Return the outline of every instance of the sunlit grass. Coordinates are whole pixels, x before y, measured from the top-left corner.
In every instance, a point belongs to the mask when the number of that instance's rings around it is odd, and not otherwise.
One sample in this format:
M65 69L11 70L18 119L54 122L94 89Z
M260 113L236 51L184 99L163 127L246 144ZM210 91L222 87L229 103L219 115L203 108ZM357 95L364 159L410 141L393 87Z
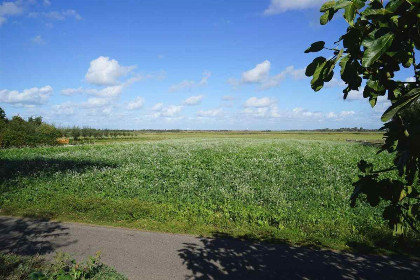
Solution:
M358 144L342 142L283 139L221 138L195 138L121 144L95 145L0 150L0 159L6 164L0 168L7 172L12 172L3 179L0 185L2 193L0 203L3 213L8 214L37 216L93 223L132 227L143 229L209 235L215 232L221 232L236 236L245 236L262 240L285 240L290 242L316 244L341 249L348 248L348 244L373 244L372 236L389 233L381 217L381 209L362 205L354 209L349 207L349 197L352 191L352 181L358 174L356 165L361 158L374 162L377 168L387 168L391 163L392 157L385 153L375 156L376 148Z

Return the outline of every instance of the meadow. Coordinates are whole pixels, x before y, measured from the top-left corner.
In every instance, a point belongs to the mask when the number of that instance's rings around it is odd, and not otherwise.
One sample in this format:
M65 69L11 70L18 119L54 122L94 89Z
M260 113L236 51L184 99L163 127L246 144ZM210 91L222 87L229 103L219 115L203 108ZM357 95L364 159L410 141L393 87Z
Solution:
M375 156L377 147L349 142L345 140L359 140L380 141L381 134L375 133L202 133L153 133L134 139L117 139L97 145L89 145L11 149L0 150L0 214L50 218L106 225L130 227L145 230L198 234L208 236L216 233L243 238L300 244L308 244L339 249L370 248L375 249L391 248L390 233L381 217L382 209L371 207L361 202L356 208L349 208L349 198L353 189L352 182L358 175L357 163L361 158L374 162L377 168L388 168L392 162L392 156L386 153Z

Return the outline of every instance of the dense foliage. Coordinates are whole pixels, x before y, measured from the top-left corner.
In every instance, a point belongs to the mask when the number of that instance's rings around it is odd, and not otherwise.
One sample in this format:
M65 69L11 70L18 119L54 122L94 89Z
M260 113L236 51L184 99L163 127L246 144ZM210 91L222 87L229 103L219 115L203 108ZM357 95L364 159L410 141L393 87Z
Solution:
M31 117L26 121L19 116L15 116L10 120L6 118L4 112L0 107L0 147L4 148L11 147L37 146L40 145L53 145L57 144L57 138L61 136L60 131L52 125L47 124L43 122L41 117L37 117L35 118Z
M416 62L416 52L420 47L420 0L392 0L384 2L377 0L340 0L325 2L321 8L322 15L319 23L323 25L331 21L334 15L341 11L349 26L344 34L335 43L335 47L327 48L322 40L314 43L304 52L317 52L325 49L333 51L333 57L328 59L322 56L316 57L306 69L306 76L312 76L311 86L316 91L320 90L324 84L333 78L336 64L341 66L340 74L347 87L343 90L345 99L351 90L359 91L363 86L363 97L368 99L372 107L376 105L378 97L385 96L393 103L382 115L382 121L387 122L384 126L385 134L385 142L381 150L395 154L394 165L382 170L365 160L359 161L359 168L363 173L354 184L355 188L351 200L354 207L358 197L365 197L372 206L377 206L384 200L387 206L384 210L383 215L398 236L411 229L418 232L417 228L420 220L419 172L420 166L420 121L417 101L420 96L420 67ZM412 70L412 78L403 81L398 78L402 67ZM399 179L392 178L393 171L398 169Z
M268 240L287 240L292 242L316 244L342 249L361 244L363 248L374 247L378 232L380 238L385 238L385 244L390 245L388 241L391 232L380 218L382 209L371 208L364 203L352 212L347 200L352 191L348 187L358 172L356 165L361 156L383 169L392 163L392 157L385 153L375 157L376 148L345 142L281 139L260 133L260 135L243 135L241 140L236 134L230 138L209 138L175 139L121 144L116 140L116 144L32 148L0 150L0 192L0 206L4 214L37 216L162 231L207 234L217 232ZM307 134L305 138L335 139L333 134ZM344 140L351 136L338 134Z

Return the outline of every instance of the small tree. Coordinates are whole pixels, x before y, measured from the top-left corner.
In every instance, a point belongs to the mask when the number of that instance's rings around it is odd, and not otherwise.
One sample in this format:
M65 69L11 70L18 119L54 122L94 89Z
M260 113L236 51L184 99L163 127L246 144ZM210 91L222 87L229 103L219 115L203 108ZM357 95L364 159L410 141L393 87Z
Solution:
M327 24L337 12L341 11L349 26L344 34L335 42L335 46L330 48L325 47L325 42L319 41L312 44L304 53L317 52L325 49L333 52L333 57L328 59L322 56L315 58L306 69L306 75L312 77L311 86L314 91L318 91L333 78L336 64L341 66L340 74L347 87L343 90L345 100L351 90L359 90L364 82L363 97L368 99L373 108L379 96L386 96L393 103L384 113L381 118L385 123L385 143L379 152L386 151L395 154L394 166L385 170L375 171L373 165L362 160L358 166L362 174L354 185L354 191L351 197L351 205L355 206L360 194L364 194L371 206L378 206L381 200L387 202L383 215L396 235L402 234L409 228L419 233L417 229L420 217L419 173L420 165L420 120L417 101L420 96L420 67L416 62L416 52L420 47L420 0L390 0L385 3L378 0L340 0L324 2L320 10L323 14L320 19L321 26ZM401 81L394 75L400 71L401 67L412 68L413 79ZM394 170L398 170L399 180L394 180L383 177Z

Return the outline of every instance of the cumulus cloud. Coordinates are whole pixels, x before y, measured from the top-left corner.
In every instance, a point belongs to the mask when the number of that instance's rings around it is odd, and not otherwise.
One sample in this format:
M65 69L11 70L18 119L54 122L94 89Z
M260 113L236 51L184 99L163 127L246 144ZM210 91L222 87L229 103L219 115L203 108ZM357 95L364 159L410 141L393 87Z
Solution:
M202 100L204 97L204 95L198 95L196 96L192 96L184 100L183 103L185 105L191 106L200 104Z
M293 1L289 0L271 0L269 6L264 12L265 15L272 15L282 13L289 10L299 10L317 7L319 8L325 0L297 0Z
M406 78L405 82L415 82L416 80L416 78L414 77L409 77L407 78Z
M110 85L114 85L119 83L119 78L125 76L133 70L137 66L121 66L116 59L111 59L108 57L101 56L95 59L90 62L90 66L87 73L86 72L85 78L87 82L96 85L105 86Z
M198 117L209 118L215 117L219 117L223 115L223 110L219 108L218 109L202 110L198 111L197 114Z
M18 106L32 106L45 104L49 99L53 92L53 88L48 85L41 88L33 87L35 88L25 89L21 92L14 90L8 90L6 89L0 90L0 102L11 104Z
M267 107L277 102L275 100L268 97L256 98L258 97L252 97L247 100L246 101L244 105L246 107Z
M268 76L271 67L271 63L267 60L266 60L261 63L256 65L253 69L246 71L242 74L242 82L245 83L259 83L266 79Z
M128 103L127 108L127 109L132 110L134 110L142 108L144 104L144 99L142 97L138 97Z
M4 23L6 22L8 17L18 15L22 13L23 12L23 8L20 1L11 1L9 2L4 2L1 4L0 5L0 26Z
M240 80L233 78L229 78L227 82L234 87L236 87L242 84L248 84L252 83L255 84L259 84L259 90L264 90L272 88L278 86L285 78L290 77L295 80L297 80L305 78L305 69L295 69L294 66L290 66L286 67L286 69L275 75L270 76L271 62L266 60L258 64L253 68L247 71L243 72Z
M177 84L172 85L169 89L170 92L173 92L183 90L190 90L190 89L199 87L207 85L208 81L208 80L211 76L211 73L207 71L206 70L203 74L203 76L199 82L197 82L193 80L185 80Z

